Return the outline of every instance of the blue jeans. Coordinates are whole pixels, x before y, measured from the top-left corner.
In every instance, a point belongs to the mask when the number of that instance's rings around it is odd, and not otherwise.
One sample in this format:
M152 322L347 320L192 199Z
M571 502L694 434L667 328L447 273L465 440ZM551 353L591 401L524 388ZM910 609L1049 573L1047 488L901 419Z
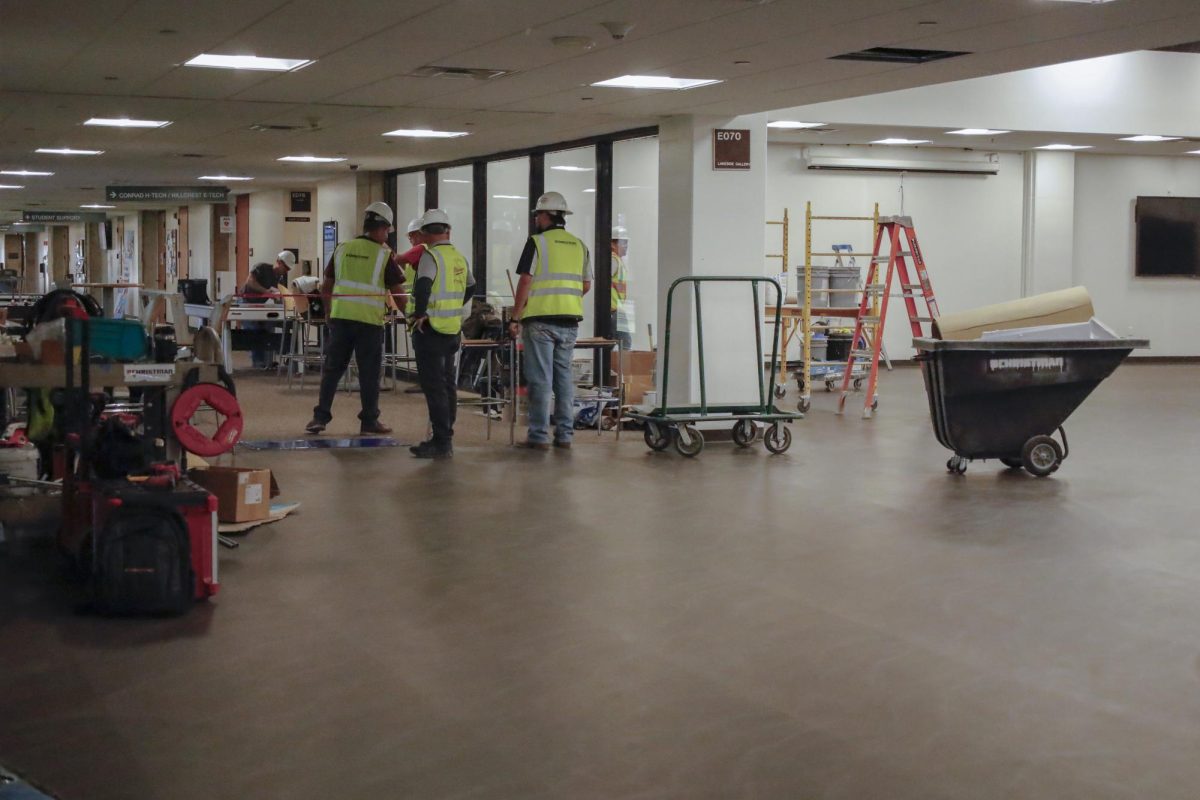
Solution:
M567 326L531 320L523 328L524 355L523 362L529 397L529 417L528 442L548 442L550 418L551 391L554 396L554 409L555 441L570 442L574 432L574 383L571 368L571 363L578 331L576 326Z

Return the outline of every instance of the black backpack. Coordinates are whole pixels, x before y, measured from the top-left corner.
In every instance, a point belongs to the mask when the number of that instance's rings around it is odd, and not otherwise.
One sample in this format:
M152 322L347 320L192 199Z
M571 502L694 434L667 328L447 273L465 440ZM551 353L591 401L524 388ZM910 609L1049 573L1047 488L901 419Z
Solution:
M123 506L112 510L101 529L95 533L92 578L92 609L103 614L121 615L144 614L159 615L182 614L193 605L194 576L191 564L190 543L185 523L178 513L163 508Z

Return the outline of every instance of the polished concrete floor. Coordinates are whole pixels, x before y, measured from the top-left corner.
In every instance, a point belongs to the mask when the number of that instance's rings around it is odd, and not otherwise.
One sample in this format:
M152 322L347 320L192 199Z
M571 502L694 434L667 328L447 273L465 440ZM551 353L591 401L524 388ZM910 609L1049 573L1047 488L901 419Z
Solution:
M299 513L246 535L239 550L222 552L220 596L182 619L108 620L74 615L70 590L49 554L22 546L0 552L0 762L71 800L262 798L913 798L1156 798L1200 797L1200 545L1196 480L1200 443L1200 367L1129 364L1098 389L1070 421L1072 455L1055 476L1041 480L978 462L962 477L949 476L930 428L919 372L907 368L884 377L878 418L835 417L833 396L821 393L787 456L712 444L698 459L648 452L639 437L582 441L572 452L525 453L482 440L479 417L464 417L453 462L416 462L404 450L239 454L237 463L270 466ZM240 382L253 436L294 433L306 420L312 397L259 378ZM419 397L386 395L384 416L410 441L424 430ZM353 432L355 397L341 396L334 431Z

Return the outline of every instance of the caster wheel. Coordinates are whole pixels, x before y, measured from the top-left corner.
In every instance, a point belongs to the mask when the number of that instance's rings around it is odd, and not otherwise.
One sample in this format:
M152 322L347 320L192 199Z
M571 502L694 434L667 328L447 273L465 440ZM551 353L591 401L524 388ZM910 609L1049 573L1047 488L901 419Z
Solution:
M811 408L811 404L810 400L806 398L802 398L797 405L798 410L802 413L808 413Z
M1021 463L1024 468L1031 474L1037 477L1045 477L1058 469L1062 459L1062 452L1058 442L1049 436L1039 435L1028 440L1022 449Z
M616 429L617 425L617 419L614 417L606 416L601 418L600 423L601 429L605 431L611 431Z
M825 380L825 388L827 392L834 392L835 383L831 380Z
M670 445L670 430L659 423L653 422L648 422L645 424L644 437L645 441L648 447L655 451L663 451Z
M862 378L855 378L853 381L853 390L857 391L861 390L862 386Z
M747 419L737 421L732 429L732 438L735 444L743 448L751 446L758 435L758 427L754 421Z
M879 402L878 397L875 397L872 401L871 407L872 411L878 410Z
M689 457L693 457L699 454L704 448L704 440L700 432L692 425L688 424L676 427L674 438L676 450L682 455Z
M1020 459L1006 458L1000 458L1000 462L1010 469L1020 469L1024 466Z
M773 454L781 454L785 452L790 448L792 441L792 436L790 428L780 422L776 422L768 427L764 435L764 444L767 450Z
M959 456L952 456L947 462L946 466L949 473L961 475L966 473L968 463L966 459Z
M781 385L777 385L774 389L774 395L776 399L782 399L786 394L786 387Z

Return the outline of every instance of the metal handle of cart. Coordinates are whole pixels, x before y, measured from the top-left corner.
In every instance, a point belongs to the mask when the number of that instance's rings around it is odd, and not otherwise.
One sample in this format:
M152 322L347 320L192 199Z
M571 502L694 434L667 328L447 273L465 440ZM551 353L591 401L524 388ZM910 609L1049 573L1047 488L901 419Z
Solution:
M700 393L700 415L708 415L708 409L705 370L701 292L701 283L749 283L753 302L759 401L758 413L769 414L773 409L771 402L775 389L775 372L773 368L766 370L769 374L768 385L764 386L763 372L762 309L759 299L759 283L767 284L775 290L775 311L772 335L772 352L769 364L774 365L778 358L782 314L783 292L779 283L774 278L747 276L684 276L673 281L668 290L664 336L664 361L662 371L662 392L660 400L659 415L668 414L668 392L670 369L671 322L675 289L685 283L692 284L695 308Z

